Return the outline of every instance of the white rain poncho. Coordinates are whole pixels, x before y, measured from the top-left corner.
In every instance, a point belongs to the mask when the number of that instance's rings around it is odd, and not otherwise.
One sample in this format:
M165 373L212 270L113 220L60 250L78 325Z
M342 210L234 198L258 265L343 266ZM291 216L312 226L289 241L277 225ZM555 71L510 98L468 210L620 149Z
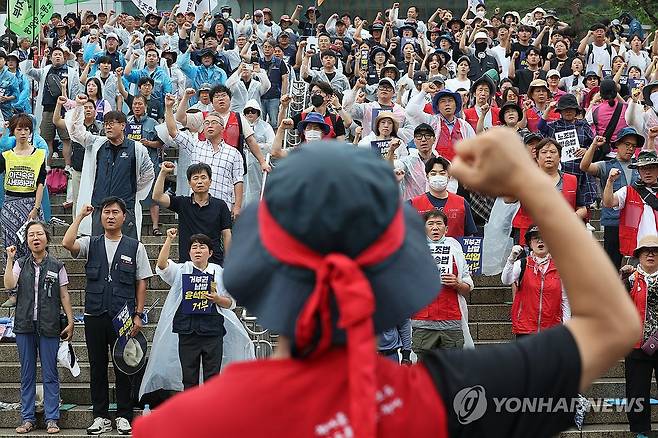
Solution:
M183 391L182 372L178 350L178 335L172 332L173 319L182 299L182 274L189 274L193 272L193 263L189 261L183 264L169 277L174 279L163 307L153 340L148 362L140 388L139 397L157 390ZM255 359L254 348L250 338L243 325L232 310L216 306L224 318L224 326L226 333L222 338L218 338L218 342L223 342L222 369L231 362ZM214 271L214 276L219 291L225 292L222 279L223 267L210 263L206 272ZM166 282L161 270L157 268L157 272Z
M482 273L485 275L497 275L501 273L513 245L513 240L511 237L512 225L512 221L521 206L519 202L507 204L503 198L497 198L494 203L488 222L485 226L484 231L482 262Z
M254 155L249 151L245 151L247 164L247 170L244 179L244 194L243 207L254 201L259 201L263 182L263 173L260 164ZM254 131L254 137L260 148L264 157L271 151L275 135L273 128L259 117L256 122L252 127ZM252 108L261 111L260 107L256 101L252 99L247 102L245 109Z
M410 148L407 155L402 156L394 161L394 169L403 169L405 173L402 182L400 183L403 200L407 201L426 192L427 190L427 178L425 172L425 166L416 149Z

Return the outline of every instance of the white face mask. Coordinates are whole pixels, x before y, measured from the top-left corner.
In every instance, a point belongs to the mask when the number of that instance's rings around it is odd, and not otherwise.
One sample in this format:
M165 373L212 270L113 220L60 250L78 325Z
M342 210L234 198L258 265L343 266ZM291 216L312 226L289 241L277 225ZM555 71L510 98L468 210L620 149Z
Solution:
M319 131L315 130L306 130L304 133L305 138L307 142L316 141L321 139L323 134Z
M656 91L651 93L650 98L651 101L654 109L658 109L658 91Z
M436 176L431 176L429 179L429 184L431 188L437 191L442 191L446 189L448 182L448 178L447 176L439 175L434 175Z
M230 18L229 17L229 13L227 12L222 12L222 15L224 19Z

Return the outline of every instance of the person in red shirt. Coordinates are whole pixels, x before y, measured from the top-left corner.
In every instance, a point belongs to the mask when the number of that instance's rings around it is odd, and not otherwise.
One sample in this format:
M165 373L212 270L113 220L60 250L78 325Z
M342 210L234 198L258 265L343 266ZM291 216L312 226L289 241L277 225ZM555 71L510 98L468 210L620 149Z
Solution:
M552 96L545 80L541 79L535 79L530 84L528 91L528 98L532 102L526 105L524 101L525 113L527 121L527 127L531 132L539 132L539 120L542 118L545 111L550 111L546 121L554 121L559 119L560 115L551 108L549 106Z
M474 221L470 205L462 196L449 192L448 187L450 162L442 157L431 157L425 164L425 169L429 185L429 191L412 199L411 203L421 215L431 210L436 209L443 211L448 218L450 225L446 236L454 238L473 235L477 233L477 228Z
M537 412L495 410L494 397L538 397L569 401L628 352L641 334L638 314L605 254L569 210L561 198L528 157L516 133L498 127L478 138L460 143L453 173L468 186L492 196L519 196L541 227L571 294L572 320L567 324L517 342L469 350L431 351L420 364L401 366L376 354L376 333L386 331L436 298L441 286L439 273L427 246L422 221L412 209L400 200L398 185L389 165L368 151L328 142L301 148L279 164L266 183L263 201L246 207L235 227L235 239L225 263L224 278L226 289L266 327L279 335L276 351L271 359L233 364L203 386L178 395L135 422L133 437L298 437L347 436L365 438L477 436L482 437L518 436L550 437L572 425L574 413L559 409Z
M500 124L499 119L500 108L496 107L492 107L492 101L496 91L496 86L492 79L486 73L481 77L472 83L471 92L475 99L475 105L464 110L464 118L472 127L477 132L482 132L477 130L479 120L483 118L483 128L487 129Z

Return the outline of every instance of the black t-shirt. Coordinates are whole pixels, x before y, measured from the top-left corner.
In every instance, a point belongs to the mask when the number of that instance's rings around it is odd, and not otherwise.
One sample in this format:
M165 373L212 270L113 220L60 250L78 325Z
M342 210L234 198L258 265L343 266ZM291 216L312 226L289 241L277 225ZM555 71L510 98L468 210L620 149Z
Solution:
M515 72L515 76L513 80L514 85L518 88L521 94L527 94L529 86L535 77L535 72L524 68ZM548 73L541 68L538 72L538 79L546 79L546 73Z
M510 46L510 51L508 52L508 56L513 56L514 52L519 52L520 56L517 59L515 63L515 67L517 70L525 66L526 51L532 47L531 45L524 45L518 42L513 42Z
M223 266L222 231L232 227L231 213L224 201L210 196L208 205L200 206L193 200L193 195L189 196L171 196L169 210L178 213L179 229L179 262L189 261L190 239L191 235L201 233L207 235L212 241L212 255L209 261Z
M558 326L537 335L528 336L511 343L492 346L484 346L469 350L449 350L435 351L425 356L424 362L444 402L447 416L449 437L513 437L526 438L551 437L574 424L573 400L577 399L581 374L581 361L577 345L570 331L565 326ZM523 402L524 398L540 398L547 406L551 398L554 411L531 413L513 409L517 406L516 398ZM557 398L566 398L566 408L561 409ZM486 410L477 409L483 407L481 398L486 398ZM454 405L460 406L461 422ZM499 413L496 406L502 406ZM467 392L469 397L463 398ZM480 411L482 416L477 418Z

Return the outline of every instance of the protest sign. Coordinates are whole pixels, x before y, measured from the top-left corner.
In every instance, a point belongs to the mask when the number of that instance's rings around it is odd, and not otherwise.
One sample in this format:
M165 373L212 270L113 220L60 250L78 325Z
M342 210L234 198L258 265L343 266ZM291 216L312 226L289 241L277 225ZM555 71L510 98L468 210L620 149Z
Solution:
M214 305L211 301L206 298L206 294L211 293L211 284L213 280L213 275L202 273L194 273L192 274L182 274L182 289L183 293L182 302L182 312L185 314L208 314L212 312Z
M130 336L131 331L133 326L133 319L126 303L116 316L112 319L112 323L116 333L117 333L119 345L123 348L126 344Z
M580 145L577 133L575 129L571 129L573 130L569 130L555 133L555 140L562 146L561 159L562 162L572 161L580 158L575 154L580 147Z
M630 95L633 95L634 91L641 91L642 89L646 84L646 79L644 78L638 78L636 79L632 78L628 78L627 83L628 88L630 92Z
M441 274L453 274L453 257L450 250L450 245L442 244L430 243L430 251Z
M387 156L389 149L390 142L391 140L389 139L387 140L375 140L371 141L371 147L374 151L378 153L384 158Z
M482 275L482 237L462 237L457 239L461 245L471 275Z

